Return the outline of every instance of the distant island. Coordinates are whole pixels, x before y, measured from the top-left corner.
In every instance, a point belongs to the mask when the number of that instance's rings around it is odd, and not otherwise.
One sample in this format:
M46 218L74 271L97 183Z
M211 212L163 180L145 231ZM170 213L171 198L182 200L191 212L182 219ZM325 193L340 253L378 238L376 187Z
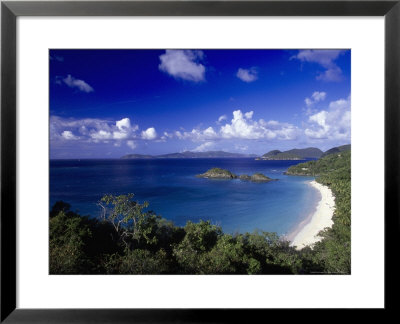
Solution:
M310 148L298 149L294 149L286 151L274 150L268 152L260 157L257 157L256 160L300 160L309 159L314 158L312 159L317 159L321 157L323 153L320 149L312 147L308 147Z
M274 150L268 152L260 157L258 157L254 160L299 160L314 159L318 159L326 156L330 154L348 151L351 149L351 145L350 144L344 145L332 148L324 152L318 148L312 147L301 149L294 149L286 151Z
M205 173L197 175L196 177L202 178L213 179L239 179L244 181L261 182L266 182L275 181L278 179L272 179L268 177L261 173L256 173L250 176L248 175L239 175L239 176L227 170L219 168L212 168L205 172Z
M199 152L187 151L159 155L137 154L128 154L121 157L121 159L188 159L211 158L255 158L255 160L298 160L317 159L333 153L344 152L351 149L351 145L349 144L332 148L324 152L318 148L312 147L301 149L293 149L285 151L276 150L272 150L262 156L258 156L255 154L234 153L222 151L213 151Z
M131 154L125 155L120 158L123 159L185 159L206 158L252 158L258 156L255 154L249 154L233 153L222 151L214 151L198 152L187 151L179 153L174 153L159 155L153 155Z

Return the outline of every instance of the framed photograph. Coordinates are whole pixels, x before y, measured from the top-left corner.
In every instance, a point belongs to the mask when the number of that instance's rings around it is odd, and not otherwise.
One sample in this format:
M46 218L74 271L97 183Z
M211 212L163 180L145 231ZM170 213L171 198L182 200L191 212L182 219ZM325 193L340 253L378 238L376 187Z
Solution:
M388 257L398 231L399 96L399 1L254 1L163 1L89 2L69 1L29 2L2 1L1 199L1 322L160 322L233 321L241 313L297 308L362 308L391 309L393 301L388 297L398 282Z

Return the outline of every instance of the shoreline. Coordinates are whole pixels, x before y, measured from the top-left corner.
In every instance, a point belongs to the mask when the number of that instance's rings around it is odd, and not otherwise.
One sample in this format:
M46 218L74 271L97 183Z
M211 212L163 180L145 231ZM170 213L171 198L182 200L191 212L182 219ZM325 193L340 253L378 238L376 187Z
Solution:
M296 228L296 229L286 236L286 239L290 241L290 246L296 246L296 249L299 250L306 246L311 245L323 239L317 235L320 231L327 227L331 227L333 224L332 218L335 208L335 198L332 192L328 187L313 180L308 184L320 191L321 198L316 207L315 211L306 217Z

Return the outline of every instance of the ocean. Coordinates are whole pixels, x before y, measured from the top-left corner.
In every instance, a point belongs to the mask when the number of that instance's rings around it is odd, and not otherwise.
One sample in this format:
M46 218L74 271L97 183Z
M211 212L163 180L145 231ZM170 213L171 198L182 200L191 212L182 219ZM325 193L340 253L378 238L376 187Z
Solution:
M50 207L57 201L61 200L70 204L72 210L77 211L82 215L99 216L101 211L97 203L104 194L121 194L134 193L134 199L141 203L148 201L150 210L167 219L173 221L175 225L182 226L188 221L210 220L212 224L221 226L225 233L242 233L257 230L275 232L280 235L289 233L314 210L320 197L319 192L308 184L314 178L308 177L287 176L282 173L290 166L303 161L257 161L252 158L238 158L234 159L160 159L138 160L111 159L105 160L50 160ZM226 169L238 175L260 172L272 178L280 180L266 183L257 183L238 180L213 180L196 177L196 174L203 173L214 166Z

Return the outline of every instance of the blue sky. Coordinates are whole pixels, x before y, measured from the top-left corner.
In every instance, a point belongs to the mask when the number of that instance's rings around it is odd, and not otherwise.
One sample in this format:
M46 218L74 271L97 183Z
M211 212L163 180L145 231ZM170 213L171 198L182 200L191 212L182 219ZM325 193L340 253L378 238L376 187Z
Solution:
M50 90L50 158L118 158L125 154L160 154L176 152L221 150L233 152L263 154L273 149L283 150L313 146L325 150L335 146L350 143L351 54L348 50L193 50L50 50L49 62L50 66L49 86Z

